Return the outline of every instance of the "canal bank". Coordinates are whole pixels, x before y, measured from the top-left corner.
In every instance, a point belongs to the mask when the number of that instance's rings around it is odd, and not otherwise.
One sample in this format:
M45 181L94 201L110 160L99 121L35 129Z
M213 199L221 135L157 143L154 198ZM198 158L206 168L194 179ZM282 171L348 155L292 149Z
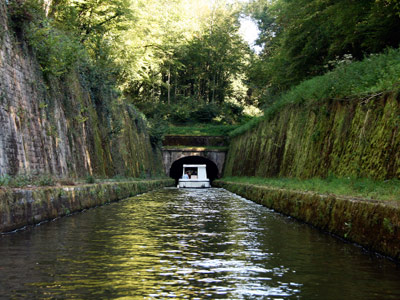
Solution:
M389 205L382 202L334 195L325 195L309 192L288 190L258 185L229 182L218 180L213 183L214 186L224 188L239 195L256 202L283 214L290 216L347 240L358 244L369 250L377 252L390 257L398 261L400 260L400 209L393 205Z
M173 179L159 179L157 180L148 180L105 183L91 184L75 186L32 188L14 189L0 189L0 232L6 232L21 228L28 225L32 225L76 212L133 196L159 188L174 185Z
M159 189L76 214L13 234L0 235L0 299L212 299L254 299L363 300L367 299L400 300L400 272L395 263L381 257L367 255L360 249L304 224L283 216L244 198L220 188L200 189L178 189L173 187Z

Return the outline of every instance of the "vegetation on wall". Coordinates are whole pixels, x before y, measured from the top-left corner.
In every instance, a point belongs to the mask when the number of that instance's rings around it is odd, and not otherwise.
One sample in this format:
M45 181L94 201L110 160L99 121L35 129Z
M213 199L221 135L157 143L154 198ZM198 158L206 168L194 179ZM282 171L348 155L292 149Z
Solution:
M350 177L338 178L332 175L324 179L322 178L314 178L303 180L295 178L273 178L251 177L225 177L222 181L227 182L242 183L263 186L288 190L309 191L324 194L331 194L344 196L361 197L365 199L371 199L383 201L400 201L400 185L399 180L394 179L385 181L375 181L371 179Z
M365 177L380 180L395 178L400 178L400 158L398 154L400 150L399 119L400 111L398 91L381 94L363 99L353 100L344 99L340 101L331 100L303 105L286 105L276 114L256 124L253 130L247 131L231 140L228 157L225 166L224 176L292 177L300 178L325 177L332 174L338 177Z
M69 176L76 177L92 176L103 177L123 176L128 177L146 177L157 176L162 172L159 149L150 148L148 123L144 116L123 95L117 84L119 74L121 69L112 57L113 45L117 40L130 16L129 1L125 1L125 10L122 1L55 1L29 0L23 1L16 0L8 2L9 22L15 34L16 44L21 45L25 55L34 56L38 61L44 81L43 87L39 76L35 87L39 87L43 100L39 105L39 109L45 123L47 136L56 143L60 139L55 112L59 101L66 118L66 135L68 140L62 142L69 145L71 152L75 153L75 147L85 146L85 152L82 157L74 156L72 161L68 161Z
M184 125L192 127L192 132L215 125L235 126L258 114L256 106L264 108L264 116L256 118L231 133L231 138L259 125L262 120L272 121L271 128L260 129L256 138L263 142L253 148L252 159L262 158L256 148L263 147L279 156L295 127L309 125L303 131L309 135L304 139L310 146L310 153L321 153L325 148L323 141L334 123L341 131L333 139L351 137L342 125L355 115L347 117L343 112L343 102L356 111L357 125L364 124L359 120L366 118L365 124L371 126L372 121L355 106L380 107L375 117L397 127L397 117L386 110L385 101L390 97L393 108L399 85L400 65L399 38L400 22L399 2L395 0L330 1L326 0L254 0L245 5L226 0L209 1L181 0L172 1L156 0L61 0L53 1L31 0L10 0L8 4L12 23L17 38L27 42L30 50L36 54L48 86L53 88L56 80L67 81L77 73L85 88L78 106L69 109L75 127L84 123L95 143L90 152L97 162L93 168L100 174L112 174L116 172L111 161L119 161L117 169L142 174L141 166L124 166L124 159L137 159L135 139L145 132L149 133L153 149L159 147L166 132L178 134ZM257 43L261 48L260 53L254 53L239 34L240 18L246 15L253 17L261 31ZM356 176L366 174L382 178L397 176L397 170L387 170L377 176L378 168L371 172L352 166L351 170ZM275 142L267 141L266 132L275 128ZM379 133L376 143L385 146L387 141ZM305 170L307 176L316 175L317 170ZM368 147L359 147L361 158ZM290 176L300 175L299 171L290 170ZM296 117L288 116L294 111L301 111ZM76 134L71 129L69 134L71 141ZM371 164L380 164L371 156ZM115 155L116 149L122 149L122 154ZM328 164L339 164L336 158ZM277 117L278 111L282 116L282 122ZM336 167L342 172L345 166Z
M230 133L231 138L237 136L256 126L261 120L268 120L273 117L285 107L294 106L301 106L306 107L315 104L319 104L323 105L325 101L353 101L368 100L381 95L386 92L395 92L399 90L400 86L400 50L388 49L385 53L371 55L367 57L362 61L348 61L344 60L333 70L325 74L305 81L277 97L274 103L265 108L263 117L255 118Z

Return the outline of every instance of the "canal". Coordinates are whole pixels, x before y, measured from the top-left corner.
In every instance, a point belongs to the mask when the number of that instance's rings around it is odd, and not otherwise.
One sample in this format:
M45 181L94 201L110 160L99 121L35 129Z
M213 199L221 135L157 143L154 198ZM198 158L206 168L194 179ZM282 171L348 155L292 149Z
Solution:
M0 235L0 299L218 299L400 299L400 268L391 261L365 252L360 248L274 212L222 189L188 190L166 188L86 211L13 233Z

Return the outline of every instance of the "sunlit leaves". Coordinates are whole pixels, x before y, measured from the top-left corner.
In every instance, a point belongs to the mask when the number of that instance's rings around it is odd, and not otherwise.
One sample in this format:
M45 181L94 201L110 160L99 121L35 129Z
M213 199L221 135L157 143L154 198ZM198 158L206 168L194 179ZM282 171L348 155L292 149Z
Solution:
M331 69L330 61L339 60L343 57L350 54L354 59L359 60L369 53L377 53L382 51L387 47L398 47L400 40L399 32L400 28L399 8L397 0L390 1L384 0L337 1L325 0L255 0L249 7L249 13L259 24L261 32L259 43L264 45L264 51L261 59L255 62L259 66L253 66L250 76L255 79L257 84L264 80L272 93L279 93L306 79L323 73ZM262 73L254 73L261 69Z

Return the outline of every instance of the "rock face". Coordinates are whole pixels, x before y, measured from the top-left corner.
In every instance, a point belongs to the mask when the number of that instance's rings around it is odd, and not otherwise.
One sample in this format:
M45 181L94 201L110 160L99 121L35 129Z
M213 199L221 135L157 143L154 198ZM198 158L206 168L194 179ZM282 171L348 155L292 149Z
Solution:
M287 107L272 117L259 123L256 127L235 138L231 141L225 165L225 176L291 177L306 178L318 176L324 177L328 175L366 177L377 179L385 179L400 178L400 96L396 93L388 93L377 97L360 100L336 100L305 107L300 105Z
M62 78L44 79L35 57L24 43L13 35L7 17L7 6L3 0L0 4L0 175L33 174L47 173L62 177L84 176L88 174L103 176L112 176L118 174L128 176L151 175L162 172L160 153L152 149L144 122L135 108L117 100L119 95L100 95L93 94L78 72L71 72Z

